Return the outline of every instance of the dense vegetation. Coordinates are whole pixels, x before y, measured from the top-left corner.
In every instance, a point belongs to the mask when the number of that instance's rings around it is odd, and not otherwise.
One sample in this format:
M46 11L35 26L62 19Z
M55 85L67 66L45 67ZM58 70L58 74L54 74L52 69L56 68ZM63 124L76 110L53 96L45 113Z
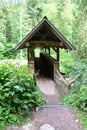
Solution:
M78 74L82 74L82 77L75 82L74 86L70 88L68 94L67 93L66 98L65 96L63 100L64 104L72 105L70 106L77 108L78 108L78 113L79 117L83 120L81 120L81 124L84 126L84 130L86 130L87 128L87 64L80 61L76 62L74 62L73 66L69 67L71 66L68 67L66 64L66 66L69 71L68 70L69 74L69 78L70 76L73 80Z
M63 49L60 53L61 61L60 60L61 71L62 71L68 74L72 78L76 76L77 74L81 73L82 75L82 83L81 85L78 80L76 83L74 89L70 89L69 93L66 97L64 102L73 106L77 107L82 111L86 112L86 114L81 113L83 114L81 116L83 120L85 119L86 124L87 124L87 121L86 117L82 116L87 114L87 81L87 48L86 41L87 43L87 0L51 0L53 1L47 0L0 0L0 60L7 59L26 58L26 50L16 52L13 49L18 43L44 16L47 16L50 20L72 44L76 47L76 51L70 53L70 52L66 53ZM25 106L21 105L20 97L18 93L18 90L23 97L23 95L22 94L33 89L36 90L36 89L35 85L34 87L29 89L28 85L33 84L33 80L31 76L27 74L27 75L20 69L14 67L8 66L8 70L4 64L0 69L0 80L2 80L2 82L0 82L0 99L4 102L0 102L0 115L1 115L0 119L2 122L5 118L8 122L12 122L17 120L14 114L14 113L18 114L22 113L23 114L25 113L23 111L29 107L31 109L35 106L31 106L34 105L37 106L37 104L33 104L34 101L32 100L33 96L38 96L37 92L32 93L32 96L26 94L26 98L31 97L30 107L26 105L26 101L25 101L21 98L24 103ZM16 95L14 94L18 95L16 97L12 98L12 101L10 101L11 96L12 97ZM16 103L17 104L17 108L15 110L15 108ZM9 105L7 111L6 109L7 105ZM21 79L22 81L23 84L20 84ZM26 89L24 89L24 86L26 86ZM5 100L9 102L7 104ZM40 103L40 100L36 102ZM14 103L14 105L10 106L10 105ZM7 78L10 76L12 78ZM28 80L30 82L27 84ZM87 125L86 125L84 126L87 128ZM5 71L6 68L6 73ZM23 83L25 82L26 84ZM6 98L4 97L7 96ZM21 107L21 112L20 110ZM11 110L13 109L14 111Z
M76 55L78 58L85 58L87 54L87 48L86 44L87 32L86 34L87 29L86 22L87 18L86 17L87 9L86 0L51 0L53 1L47 0L5 0L1 0L0 3L0 59L7 58L20 58L20 54L21 55L25 56L27 54L25 53L13 52L15 51L13 49L18 43L41 19L46 15L51 21L66 37L73 45L77 48Z
M15 123L20 123L20 119L19 117L23 118L25 116L26 118L26 115L30 114L31 111L35 110L35 108L44 104L45 102L40 96L40 94L35 85L35 82L32 75L28 73L28 69L27 71L26 67L19 67L14 65L8 64L2 64L0 67L0 127L4 125L6 123L12 123L17 122Z

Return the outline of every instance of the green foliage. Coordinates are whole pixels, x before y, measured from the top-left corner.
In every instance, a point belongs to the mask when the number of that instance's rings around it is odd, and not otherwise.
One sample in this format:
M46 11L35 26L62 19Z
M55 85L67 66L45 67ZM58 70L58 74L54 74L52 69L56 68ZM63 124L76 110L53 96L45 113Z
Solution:
M78 74L82 74L82 83L86 85L87 83L87 63L86 63L79 61L77 62L75 62L72 67L71 70L70 74L68 74L72 77L74 77Z
M0 52L3 54L0 54L0 58L2 59L3 58L14 58L19 54L14 54L14 52L10 49L12 48L18 44L20 40L24 39L23 38L36 24L46 15L51 21L73 45L77 47L76 56L80 59L85 58L87 54L87 48L86 44L87 38L87 25L86 27L87 19L86 15L87 13L87 1L85 0L61 0L52 0L54 1L46 0L33 0L17 1L1 0L0 7L0 43L4 45L5 48L2 53L1 49L0 47ZM9 51L11 51L10 55L9 52ZM15 56L13 57L12 55L14 55Z
M43 10L41 6L41 1L37 0L32 0L34 1L28 0L26 0L27 6L27 11L30 22L30 25L32 29L38 21L39 23L40 17L41 19L42 10Z
M87 128L87 60L85 58L76 62L72 59L72 55L70 53L69 55L70 61L68 58L68 62L69 60L71 65L70 68L67 61L67 56L65 54L61 56L61 66L63 63L63 71L64 69L66 73L68 69L69 78L70 76L73 80L78 74L82 74L82 78L78 79L75 83L74 87L71 88L66 96L66 98L64 95L63 102L65 104L67 104L73 106L71 107L79 108L77 109L78 115L79 119L80 117L81 125L82 125L84 130L86 130Z
M60 71L65 73L68 74L70 73L72 68L74 65L74 59L73 52L66 52L66 51L61 49L60 52Z
M76 57L78 57L80 59L86 58L87 54L87 45L86 47L87 36L86 31L87 33L87 25L86 27L87 19L86 15L87 13L87 1L86 0L82 1L84 0L71 0L75 3L76 3L74 7L73 8L73 14L74 18L73 23L73 36L72 34L73 38L73 44L75 44L77 49L76 53Z
M64 100L67 104L71 104L71 106L78 107L80 110L85 111L87 112L87 95L86 97L87 93L87 89L86 85L81 85L80 87L76 87L76 89L72 90L71 89L69 93Z
M54 1L46 0L25 0L23 1L1 0L0 7L0 41L4 46L5 48L2 53L2 57L5 58L15 58L15 57L20 54L15 54L14 56L14 52L10 49L16 46L19 42L19 41L23 39L23 38L38 22L45 16L47 16L58 29L59 29L70 41L72 36L71 33L72 31L71 26L72 20L71 11L72 9L71 4L69 0L67 0L67 2L64 0L52 0ZM66 4L69 3L70 7L70 9L68 5ZM68 12L66 11L67 9L68 11ZM10 50L11 52L11 53L9 52ZM1 56L0 58L2 59Z
M83 127L84 127L83 130L87 130L87 113L82 111L79 111L77 110L78 117L80 118L80 122Z
M77 81L75 84L75 87L74 88L70 90L68 94L64 100L67 104L71 104L73 106L77 107L83 111L86 111L87 113L87 64L79 62L78 63L76 62L72 68L72 72L70 73L70 77L71 75L73 79L77 74L82 74L82 79L79 80L81 81ZM79 82L82 83L83 84L79 84Z
M18 115L19 116L25 116L35 109L35 108L44 104L46 102L41 98L36 86L35 87L35 82L32 75L30 74L26 68L27 67L20 67L9 64L7 64L7 63L0 66L0 122L5 122L12 123L16 122L17 124L19 121Z

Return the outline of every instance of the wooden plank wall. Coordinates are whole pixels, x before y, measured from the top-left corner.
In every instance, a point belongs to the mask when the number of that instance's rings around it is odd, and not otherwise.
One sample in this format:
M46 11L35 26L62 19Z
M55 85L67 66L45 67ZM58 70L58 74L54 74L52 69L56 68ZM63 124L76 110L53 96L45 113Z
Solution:
M62 96L66 95L68 91L68 89L67 84L65 80L58 70L54 70L56 71L55 74L54 80L56 84L56 86L58 90L59 92L60 90L61 96Z

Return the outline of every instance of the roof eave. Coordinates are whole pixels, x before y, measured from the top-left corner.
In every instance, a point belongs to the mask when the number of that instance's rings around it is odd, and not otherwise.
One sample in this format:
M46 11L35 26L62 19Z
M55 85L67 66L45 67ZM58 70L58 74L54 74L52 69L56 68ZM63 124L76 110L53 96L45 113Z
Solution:
M58 38L60 37L61 43L62 41L65 45L66 43L68 47L67 49L72 50L76 50L76 48L63 36L60 31L58 31L56 27L47 19L46 18L46 22L53 28L51 29L54 29L53 33L55 30L55 33ZM59 37L58 37L58 36L59 36Z
M55 34L58 39L60 39L61 43L62 41L65 47L66 45L66 49L72 50L76 50L76 49L64 36L60 33L62 32L59 32L55 26L46 18L48 17L44 17L38 25L34 27L30 33L28 33L26 37L20 42L19 43L14 49L17 50L25 48L23 47L29 40L32 36L34 36L35 33L42 27L44 23L45 23L49 24L47 25L51 27L51 31ZM64 48L64 47L63 46L63 48Z
M34 27L31 31L31 32L28 33L27 36L25 36L23 40L19 42L19 44L15 47L15 51L16 50L22 49L21 48L27 41L28 40L29 40L31 36L38 28L38 27L42 26L46 19L44 17L39 24Z

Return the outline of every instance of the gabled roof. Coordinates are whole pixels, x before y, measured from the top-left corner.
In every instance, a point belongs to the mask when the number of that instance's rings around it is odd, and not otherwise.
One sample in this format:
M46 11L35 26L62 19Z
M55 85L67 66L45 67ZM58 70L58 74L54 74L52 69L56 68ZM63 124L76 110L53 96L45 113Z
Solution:
M74 46L62 35L58 29L56 29L56 27L46 18L48 17L44 17L37 26L35 26L31 32L27 34L24 38L15 48L15 50L26 48L27 48L27 43L31 44L31 46L35 45L35 43L37 40L38 38L38 42L42 42L41 46L42 44L44 45L46 41L50 43L53 42L55 42L54 47L58 45L59 48L62 48L71 50L75 50ZM44 36L46 31L48 34L47 39L43 39L42 41L42 37L41 39L38 35L41 35L43 38L43 34ZM50 39L49 37L50 35ZM37 48L37 45L36 46Z

